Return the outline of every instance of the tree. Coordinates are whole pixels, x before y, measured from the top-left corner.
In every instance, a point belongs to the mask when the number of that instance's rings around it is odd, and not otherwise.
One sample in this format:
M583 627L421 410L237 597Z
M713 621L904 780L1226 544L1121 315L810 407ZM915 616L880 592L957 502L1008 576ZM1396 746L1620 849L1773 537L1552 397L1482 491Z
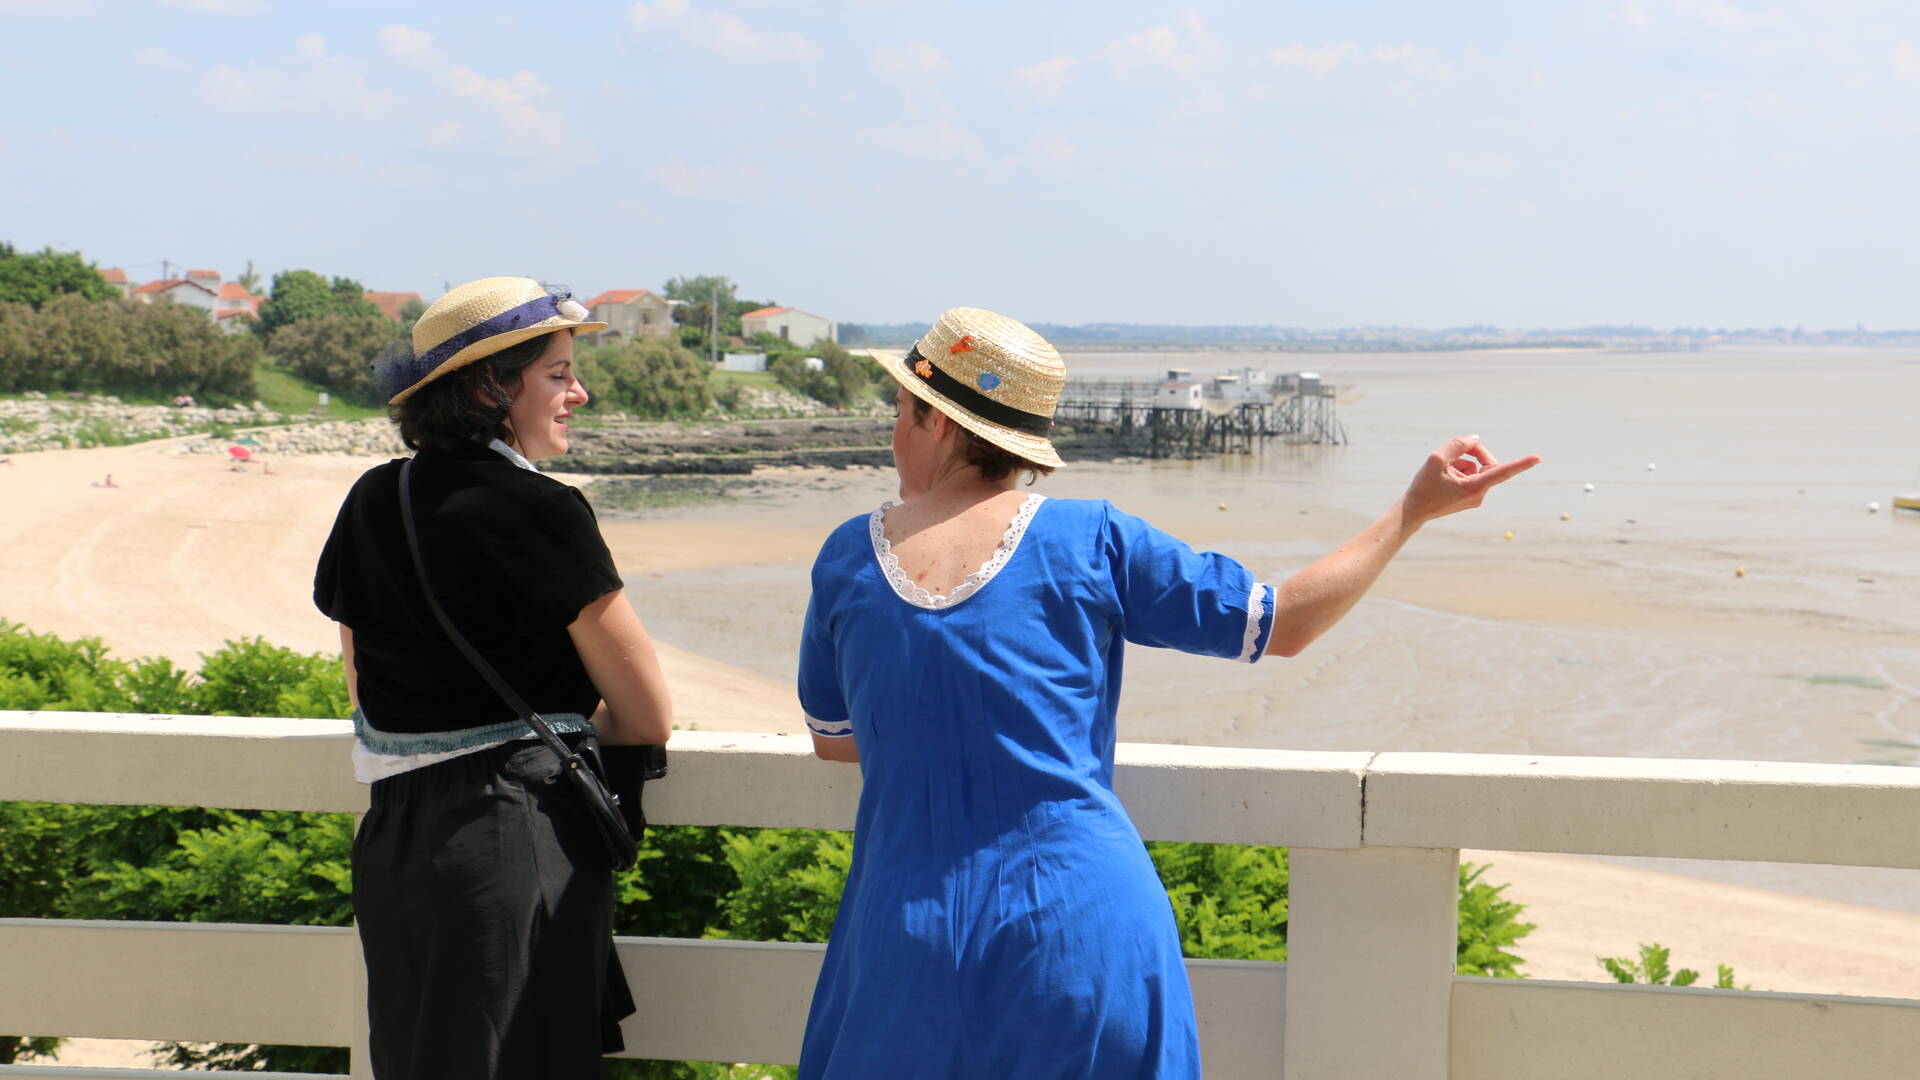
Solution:
M267 351L303 377L336 392L348 400L373 405L385 399L371 368L379 353L400 338L400 328L375 308L369 313L332 312L283 324L268 338Z
M416 323L425 313L427 306L423 301L416 297L402 303L399 309L399 319L404 334L410 336Z
M675 306L673 316L676 322L699 328L703 338L717 311L718 332L722 337L740 334L736 285L725 276L704 275L670 278L662 290L665 298L684 302Z
M250 295L257 295L259 286L260 276L256 269L253 261L249 259L246 263L245 268L235 279Z
M72 293L90 300L104 300L117 296L119 292L77 253L55 252L50 246L37 253L21 254L9 243L0 242L0 302L25 303L37 309L57 295Z
M695 416L711 405L710 364L683 347L656 339L641 339L623 344L585 347L576 351L574 369L591 397L587 407L616 410L642 417Z
M259 355L259 344L248 336L223 334L200 308L168 303L144 304L121 298L92 302L77 292L54 295L38 310L24 303L0 303L0 393L22 390L112 392L164 396L187 393L211 404L249 400L255 392L254 371Z
M352 279L336 277L329 281L313 271L298 269L277 273L273 279L271 296L261 305L259 319L254 328L263 340L271 342L276 331L291 323L320 318L330 314L382 316L378 308L364 298L364 287Z

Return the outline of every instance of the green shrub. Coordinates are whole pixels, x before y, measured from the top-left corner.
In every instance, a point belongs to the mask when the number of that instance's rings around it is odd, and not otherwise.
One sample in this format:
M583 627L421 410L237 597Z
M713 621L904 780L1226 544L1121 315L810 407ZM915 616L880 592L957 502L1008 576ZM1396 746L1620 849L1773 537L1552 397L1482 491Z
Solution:
M261 353L249 334L225 335L200 308L164 301L145 305L128 299L89 300L77 293L62 293L38 306L0 303L0 394L24 391L114 393L157 399L184 393L211 405L250 400L254 392L253 371Z
M373 373L373 363L380 353L401 338L400 326L375 310L372 314L361 312L335 312L282 323L267 339L267 352L294 373L352 402L371 407L385 399Z
M710 385L711 365L683 347L669 342L650 338L615 345L589 346L575 350L575 371L589 395L588 410L619 411L641 417L662 418L703 414L712 401Z
M1596 961L1619 983L1628 984L1691 986L1700 978L1700 972L1686 968L1671 970L1669 963L1669 949L1656 943L1644 943L1639 946L1639 959L1620 957L1596 957ZM1717 965L1717 975L1714 988L1750 990L1750 985L1735 986L1735 972L1726 964Z

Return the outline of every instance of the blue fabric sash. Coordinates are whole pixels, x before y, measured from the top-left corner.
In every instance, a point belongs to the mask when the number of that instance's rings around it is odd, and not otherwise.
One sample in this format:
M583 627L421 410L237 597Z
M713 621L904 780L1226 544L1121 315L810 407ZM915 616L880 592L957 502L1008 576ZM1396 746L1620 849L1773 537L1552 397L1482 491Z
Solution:
M387 755L407 755L448 752L486 746L533 735L530 725L519 719L452 731L419 733L391 733L374 728L363 712L356 707L352 715L355 736L371 752ZM588 732L595 730L586 716L574 713L542 714L555 733Z

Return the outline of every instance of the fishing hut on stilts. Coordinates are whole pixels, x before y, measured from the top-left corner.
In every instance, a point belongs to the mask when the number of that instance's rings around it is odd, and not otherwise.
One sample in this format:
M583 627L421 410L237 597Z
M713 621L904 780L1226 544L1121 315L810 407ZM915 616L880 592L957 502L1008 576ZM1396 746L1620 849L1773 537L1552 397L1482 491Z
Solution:
M1186 369L1173 368L1165 380L1068 380L1055 414L1056 423L1068 427L1077 438L1110 438L1128 453L1152 458L1189 457L1227 453L1251 454L1274 438L1290 444L1345 445L1349 441L1337 414L1337 389L1312 372L1283 374L1270 378L1264 370L1248 368L1205 381L1194 379Z

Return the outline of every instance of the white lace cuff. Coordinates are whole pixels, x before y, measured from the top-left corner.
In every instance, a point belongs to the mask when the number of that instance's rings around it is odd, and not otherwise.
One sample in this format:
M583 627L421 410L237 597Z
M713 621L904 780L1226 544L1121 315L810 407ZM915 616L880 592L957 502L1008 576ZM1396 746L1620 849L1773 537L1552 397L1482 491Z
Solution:
M816 735L827 737L848 737L854 735L851 720L833 721L820 720L808 715L806 721L810 731Z
M1237 660L1243 663L1255 663L1264 653L1264 646L1270 635L1270 631L1274 598L1271 586L1255 581L1250 591L1242 648Z

